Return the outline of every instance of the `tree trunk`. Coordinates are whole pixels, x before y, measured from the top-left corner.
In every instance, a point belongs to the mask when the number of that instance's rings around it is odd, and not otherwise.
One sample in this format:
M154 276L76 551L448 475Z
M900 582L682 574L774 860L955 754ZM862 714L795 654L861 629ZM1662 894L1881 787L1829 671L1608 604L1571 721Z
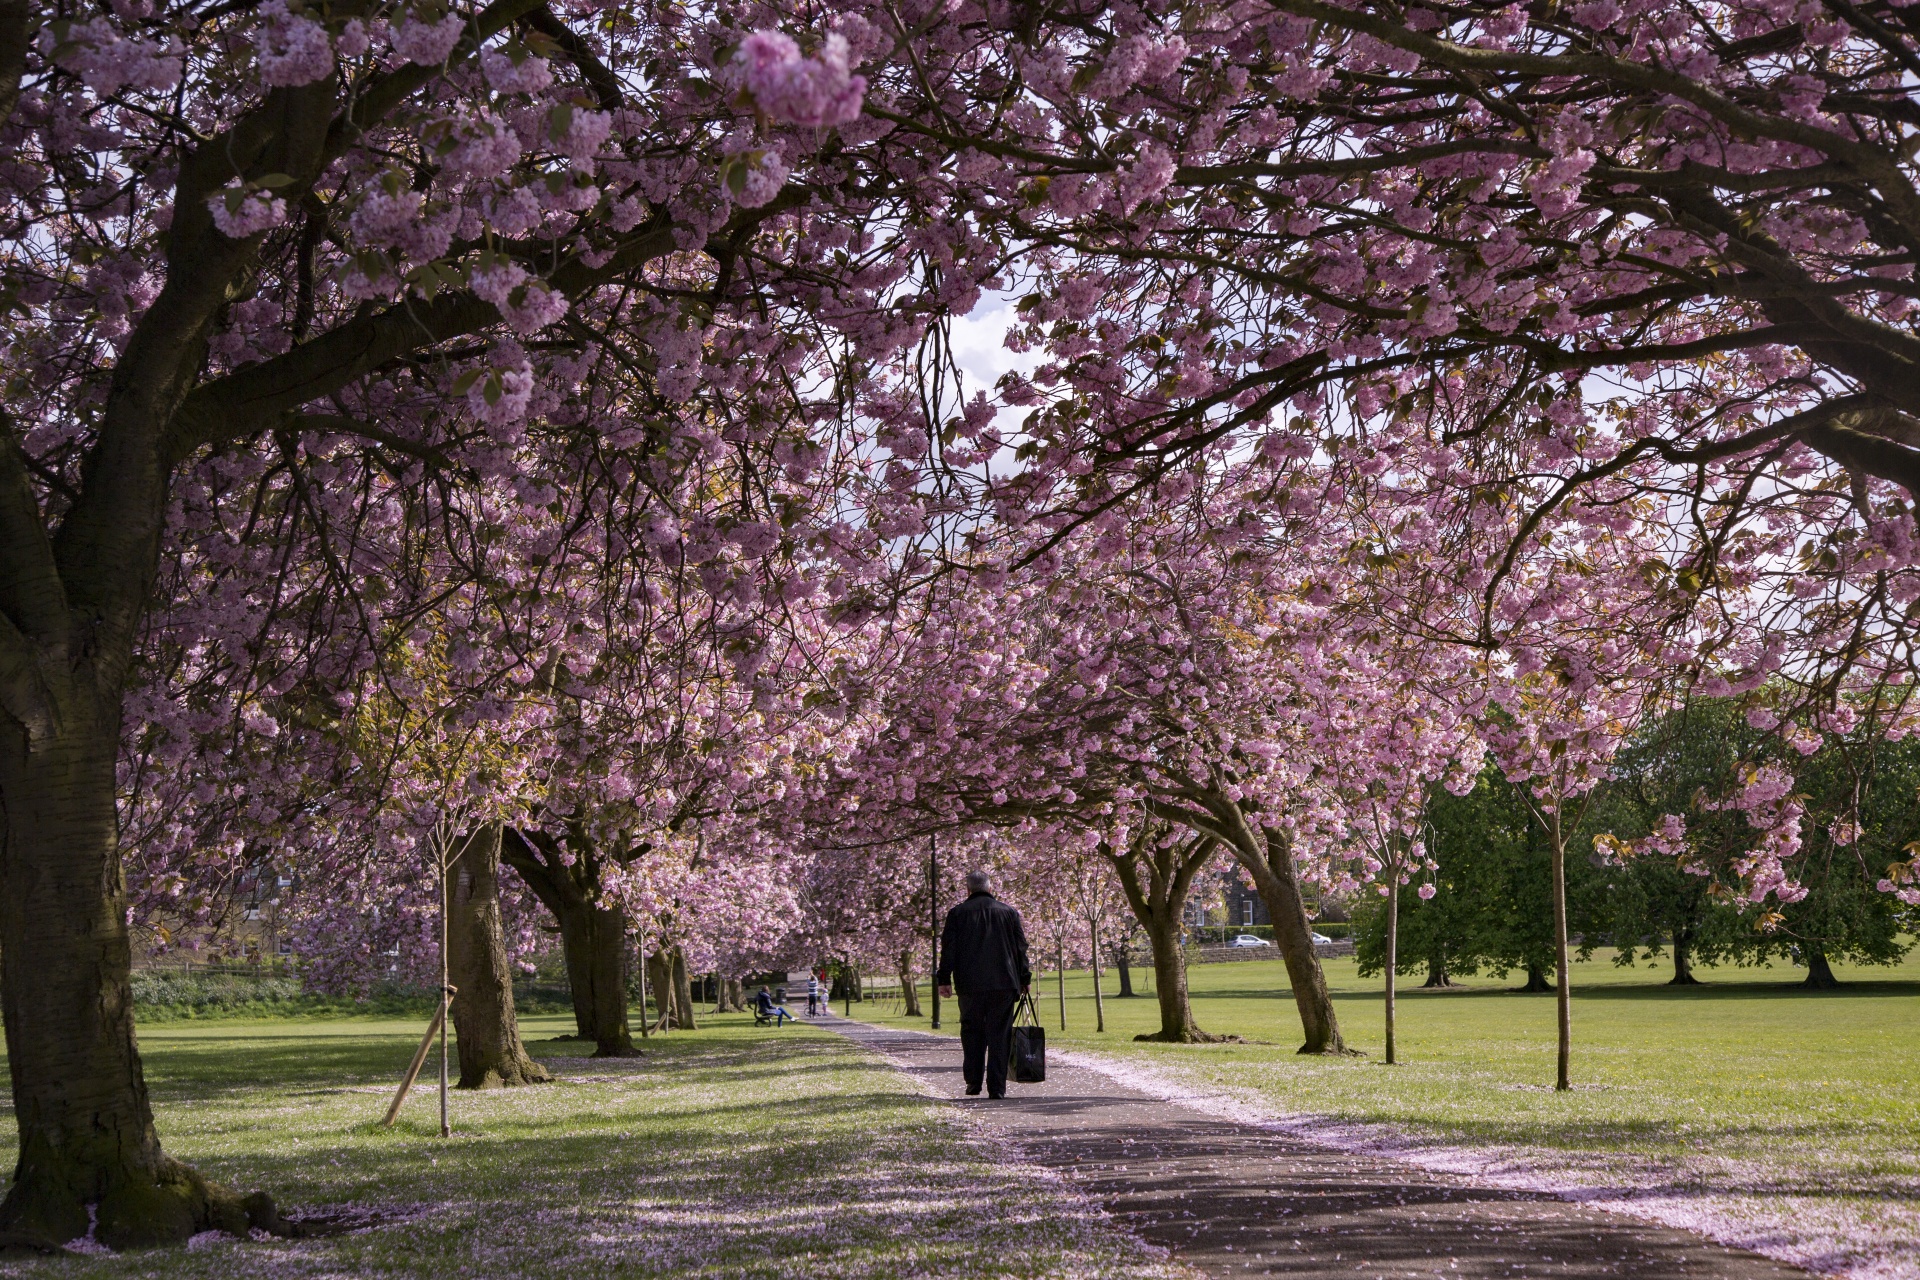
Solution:
M1423 989L1437 989L1450 988L1454 985L1446 968L1444 958L1437 953L1428 957L1428 972L1426 980L1423 984Z
M1565 885L1565 843L1560 811L1556 804L1550 820L1552 855L1551 867L1556 960L1557 1058L1556 1091L1570 1090L1571 1011L1570 1006L1570 962Z
M450 1008L458 1040L461 1089L481 1089L549 1081L548 1072L527 1054L518 1032L510 964L506 950L499 899L501 825L493 824L474 831L463 840L449 871L448 937L450 983L457 989Z
M898 975L903 997L903 1016L912 1017L923 1016L914 973L911 967L912 953L910 949L902 952L899 960Z
M1809 946L1803 949L1809 973L1803 984L1811 989L1826 990L1837 989L1841 984L1833 973L1828 959L1819 947ZM8 1043L11 1047L11 1036Z
M671 957L676 1029L697 1030L697 1022L688 969L683 950L677 945L671 950Z
M1331 996L1311 936L1311 926L1295 873L1290 846L1282 833L1266 827L1256 834L1234 804L1226 815L1234 819L1230 849L1252 877L1273 923L1275 941L1284 960L1304 1032L1300 1054L1349 1054L1340 1032Z
M660 1031L671 1030L675 1025L675 996L671 961L665 950L658 950L644 958L648 984L654 1000L655 1010L654 1024ZM647 1016L643 1007L643 1018Z
M746 1011L747 1007L743 979L734 978L727 980L728 1011L738 1013Z
M1185 956L1180 944L1180 925L1176 915L1145 922L1154 968L1155 988L1162 1024L1159 1032L1138 1034L1135 1040L1177 1043L1202 1043L1214 1039L1198 1028L1192 1015L1187 981Z
M156 1133L136 1041L130 985L131 952L115 800L120 704L113 698L107 708L68 707L68 722L37 740L0 720L0 955L0 1000L20 1143L13 1182L0 1209L0 1246L51 1249L89 1233L114 1248L177 1242L208 1228L244 1234L251 1225L275 1227L280 1223L265 1195L240 1198L164 1154Z
M1114 950L1112 959L1118 982L1117 998L1134 998L1136 994L1132 984L1129 952L1130 948L1128 940L1122 939Z
M625 911L618 909L606 909L589 904L565 908L559 917L577 1027L580 1037L596 1042L595 1057L631 1056L635 1053L627 1011Z
M1668 985L1699 985L1699 981L1693 973L1691 965L1691 930L1687 928L1679 928L1674 931L1673 942L1674 975Z
M601 860L596 846L580 832L570 834L571 852L547 832L504 829L500 854L554 915L560 927L578 1036L596 1042L596 1058L636 1055L628 1020L627 965L628 935L624 909L599 907Z
M1396 1063L1396 986L1397 974L1398 870L1389 867L1386 942L1384 1002L1385 1039L1384 1061L1390 1065Z
M1096 1031L1104 1034L1104 1007L1100 979L1099 946L1099 933L1097 919L1089 918L1090 936L1090 957L1093 991L1096 1009Z

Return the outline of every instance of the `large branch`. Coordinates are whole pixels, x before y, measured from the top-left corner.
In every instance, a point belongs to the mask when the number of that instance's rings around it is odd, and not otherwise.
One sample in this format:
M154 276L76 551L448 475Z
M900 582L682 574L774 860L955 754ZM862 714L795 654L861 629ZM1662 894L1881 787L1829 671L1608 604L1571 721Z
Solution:
M1801 439L1810 447L1845 467L1854 468L1901 486L1907 491L1910 499L1920 499L1920 450L1907 447L1879 434L1870 434L1851 425L1836 421L1802 432Z
M8 620L36 646L65 648L71 621L68 604L22 446L10 422L0 416L0 616Z
M236 371L196 389L181 406L168 439L168 454L176 462L203 446L246 437L271 424L280 415L297 410L403 358L500 325L496 308L465 291L444 291L429 301L410 296L379 313L357 317L283 354ZM574 302L677 249L672 222L662 213L634 230L602 266L590 267L575 259L547 277L549 285ZM731 221L714 233L713 241L722 241L811 198L811 189L794 186L764 207L737 211Z

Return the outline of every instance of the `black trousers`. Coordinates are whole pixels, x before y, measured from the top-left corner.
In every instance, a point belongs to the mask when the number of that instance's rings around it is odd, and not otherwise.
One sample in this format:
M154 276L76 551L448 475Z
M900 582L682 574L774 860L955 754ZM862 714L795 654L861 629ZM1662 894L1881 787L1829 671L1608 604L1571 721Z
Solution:
M986 991L975 993L958 992L960 1012L960 1035L963 1051L963 1075L968 1089L979 1088L984 1081L988 1094L998 1097L1006 1092L1011 1032L1020 995L1014 991Z

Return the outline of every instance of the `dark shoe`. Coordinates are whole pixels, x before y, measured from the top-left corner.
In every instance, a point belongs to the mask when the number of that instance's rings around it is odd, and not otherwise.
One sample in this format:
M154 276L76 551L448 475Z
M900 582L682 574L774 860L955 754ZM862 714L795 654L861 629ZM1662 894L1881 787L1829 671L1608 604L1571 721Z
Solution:
M988 1094L990 1100L1003 1100L1006 1096L1005 1092L1001 1091Z
M981 1092L981 1087L977 1085L971 1085L966 1087L965 1092L967 1096L978 1096Z

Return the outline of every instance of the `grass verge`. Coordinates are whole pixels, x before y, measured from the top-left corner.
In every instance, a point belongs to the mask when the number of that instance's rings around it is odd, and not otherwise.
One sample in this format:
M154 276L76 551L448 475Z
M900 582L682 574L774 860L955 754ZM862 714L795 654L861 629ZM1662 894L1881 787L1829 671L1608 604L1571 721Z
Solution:
M640 1060L589 1061L583 1042L550 1039L572 1020L533 1017L524 1024L531 1048L563 1077L554 1085L452 1097L453 1138L439 1139L434 1089L416 1092L393 1131L376 1126L421 1029L416 1021L346 1020L171 1024L141 1029L142 1047L167 1148L229 1186L269 1189L289 1212L365 1211L385 1224L329 1240L244 1242L208 1234L186 1248L0 1263L0 1275L41 1278L442 1277L1110 1277L1180 1274L1046 1175L999 1162L991 1145L880 1060L836 1036L797 1026L769 1032L733 1015L696 1032L654 1038Z

